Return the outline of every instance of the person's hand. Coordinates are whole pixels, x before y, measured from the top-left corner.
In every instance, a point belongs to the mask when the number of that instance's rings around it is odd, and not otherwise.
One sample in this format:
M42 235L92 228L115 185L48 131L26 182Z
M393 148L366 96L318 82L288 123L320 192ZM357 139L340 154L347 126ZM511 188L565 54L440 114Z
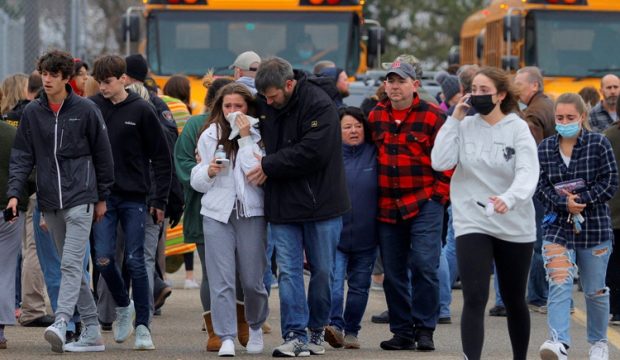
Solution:
M99 201L95 204L94 219L96 223L101 221L105 215L106 211L107 213L107 208L106 201Z
M164 211L160 209L158 209L154 207L150 207L149 212L152 216L154 216L155 223L158 225L163 223L164 219Z
M43 231L47 232L49 231L48 228L46 221L43 215L40 216L39 226Z
M580 214L586 206L586 204L581 204L576 202L576 201L579 197L578 195L574 194L571 193L566 190L562 190L567 197L567 206L569 213L574 214L572 215Z
M257 154L254 154L257 159L258 159L259 163L254 169L250 170L247 174L248 181L252 184L256 186L259 186L264 184L267 179L267 175L263 172L261 161L263 157Z
M242 113L239 113L236 117L236 121L235 119L236 124L239 129L239 133L241 137L249 136L250 134L250 123L246 115Z
M9 209L11 209L14 217L13 218L10 222L10 223L14 223L18 217L18 212L17 208L18 204L18 199L14 197L12 197L9 201L6 208Z
M460 99L456 105L453 113L452 116L456 119L460 121L464 119L468 112L471 107L469 103L471 96L471 94L466 94Z
M216 163L216 159L214 158L209 165L208 170L208 174L209 178L213 178L219 174L219 173L225 169L225 166L222 164L218 164Z
M199 164L201 163L201 159L200 155L197 148L196 150L195 148L195 159L198 165Z
M496 196L492 196L488 199L490 199L492 203L493 201L495 213L496 212L500 214L505 214L509 210L507 205L505 203L500 197Z

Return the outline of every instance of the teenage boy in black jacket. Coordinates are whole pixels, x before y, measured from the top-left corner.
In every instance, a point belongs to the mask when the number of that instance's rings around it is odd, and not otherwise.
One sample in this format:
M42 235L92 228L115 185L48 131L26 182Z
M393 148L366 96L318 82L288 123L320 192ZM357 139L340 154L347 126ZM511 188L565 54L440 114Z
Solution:
M146 216L152 216L156 223L162 223L170 186L172 170L170 153L157 117L150 104L136 94L125 90L126 66L125 60L118 56L107 55L96 60L93 67L93 76L100 84L100 93L91 98L101 110L106 123L115 162L116 180L112 188L112 192L108 200L108 212L102 222L94 227L96 264L117 304L116 313L116 321L113 325L114 337L117 342L124 342L133 332L133 319L135 315L136 334L134 350L154 350L149 328L149 287L144 258L145 224ZM125 263L131 278L134 302L130 300L128 291L115 260L116 238L116 230L119 220L124 234ZM147 198L150 188L149 163L154 171L155 190L147 209Z
M100 112L93 103L74 94L68 84L69 79L73 72L73 59L70 54L55 50L43 55L38 62L38 70L43 79L44 91L41 96L27 105L22 116L13 148L9 173L8 208L15 210L19 197L34 166L36 166L38 203L61 256L61 281L56 312L56 322L46 329L45 338L51 345L54 352L72 351L79 352L105 350L98 323L96 306L86 278L83 272L83 261L94 215L95 221L100 221L106 212L106 200L114 180L112 155L105 125ZM67 323L73 315L76 304L85 327L79 340L65 345Z

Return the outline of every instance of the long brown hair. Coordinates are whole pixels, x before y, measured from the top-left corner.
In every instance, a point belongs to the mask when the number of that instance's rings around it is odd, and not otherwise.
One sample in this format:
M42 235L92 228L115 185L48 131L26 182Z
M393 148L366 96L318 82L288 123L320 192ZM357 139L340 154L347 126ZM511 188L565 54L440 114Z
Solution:
M504 92L506 93L506 97L501 101L500 108L503 114L508 114L519 110L517 97L512 87L509 75L506 71L496 67L490 67L486 66L477 71L474 77L481 74L489 78L493 83L497 89L497 93Z
M218 145L222 144L228 158L232 160L238 149L238 144L236 140L227 140L232 130L230 125L226 119L223 112L223 101L225 96L235 94L242 96L248 107L247 115L255 116L256 106L254 97L245 85L234 82L224 86L217 92L215 100L208 119L205 124L201 132L207 129L212 124L217 124L216 128L218 139Z

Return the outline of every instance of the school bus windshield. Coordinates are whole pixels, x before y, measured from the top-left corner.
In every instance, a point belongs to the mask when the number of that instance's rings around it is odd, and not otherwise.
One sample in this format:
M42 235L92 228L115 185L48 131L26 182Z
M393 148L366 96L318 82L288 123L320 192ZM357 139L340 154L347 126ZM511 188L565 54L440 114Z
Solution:
M620 34L620 13L579 11L529 11L526 20L525 45L525 62L529 65L535 65L544 70L545 76L592 77L599 77L609 72L614 73L620 73L620 48L617 44Z
M359 36L358 27L354 26L354 13L288 12L237 12L215 11L204 12L174 11L153 11L149 14L147 42L147 56L151 70L158 75L171 75L177 73L201 76L210 68L214 68L216 75L231 74L228 66L233 63L237 55L248 50L256 51L261 57L278 56L285 58L295 67L311 71L314 64L320 60L331 60L351 74L355 72L359 64Z

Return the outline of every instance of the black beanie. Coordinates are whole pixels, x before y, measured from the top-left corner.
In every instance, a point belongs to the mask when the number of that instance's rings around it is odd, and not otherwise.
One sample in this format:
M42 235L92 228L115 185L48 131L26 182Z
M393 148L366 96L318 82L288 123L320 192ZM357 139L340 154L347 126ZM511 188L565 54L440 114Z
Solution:
M133 54L125 57L126 65L126 75L139 81L144 82L148 72L148 68L145 58L140 54Z

